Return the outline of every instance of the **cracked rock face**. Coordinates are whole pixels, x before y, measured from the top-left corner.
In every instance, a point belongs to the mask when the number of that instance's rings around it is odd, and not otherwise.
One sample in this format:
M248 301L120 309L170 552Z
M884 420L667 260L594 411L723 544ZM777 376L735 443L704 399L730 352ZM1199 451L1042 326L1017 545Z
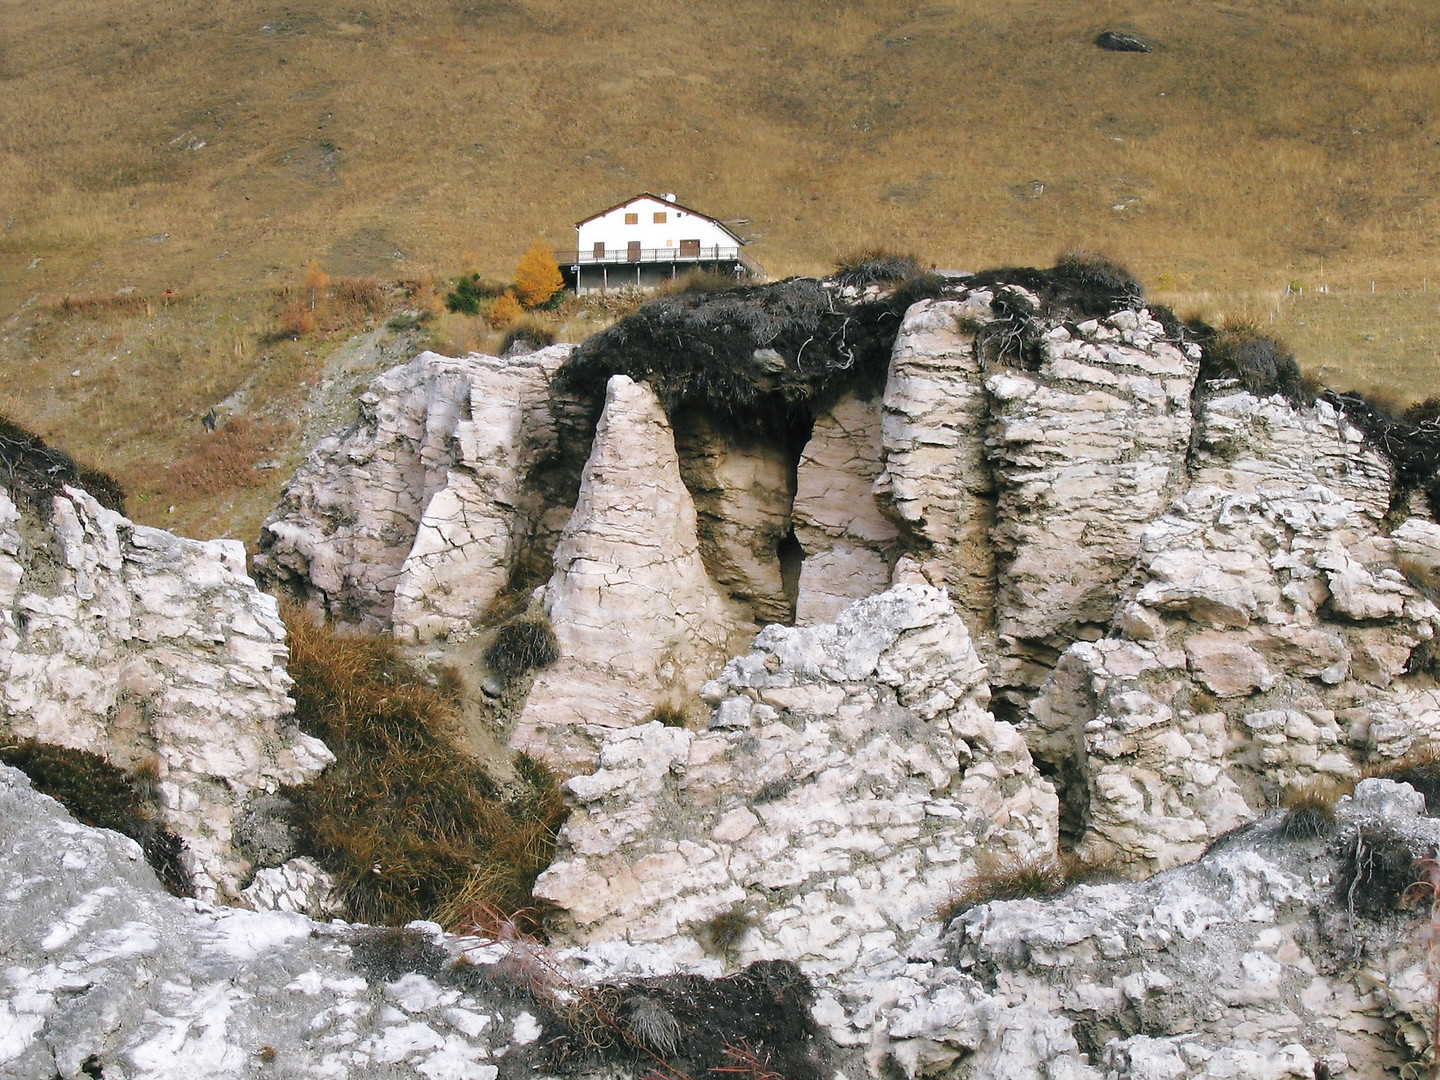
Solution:
M291 718L284 632L274 599L258 591L246 573L243 547L234 541L197 542L133 523L73 487L54 497L48 521L23 513L0 491L0 662L6 735L91 751L123 769L154 771L162 824L184 841L183 859L201 896L234 900L254 867L236 835L247 809L285 786L304 783L333 759L322 743L299 732Z
M817 418L798 465L793 517L795 538L805 555L800 571L794 623L801 625L820 624L834 619L851 602L884 591L890 581L891 555L897 536L895 525L882 514L873 490L882 469L883 451L880 411L875 404L851 397L847 397Z
M1117 592L1139 550L1143 531L1182 489L1191 428L1190 398L1199 360L1164 339L1164 330L1144 312L1122 311L1104 320L1088 320L1071 330L1055 325L1046 336L1043 362L1036 373L1009 367L989 374L985 386L994 403L986 449L996 475L998 498L993 534L998 569L997 628L1007 660L1003 681L1036 688L1056 655L1077 638L1101 636L1110 622Z
M1283 788L1314 780L1355 780L1364 764L1389 762L1440 741L1440 702L1423 661L1440 623L1423 571L1440 547L1440 526L1411 518L1386 537L1380 530L1388 479L1386 466L1325 403L1308 410L1236 394L1209 404L1199 476L1206 481L1231 480L1228 489L1199 482L1144 531L1133 583L1118 608L1115 637L1069 648L1035 705L1026 735L1034 751L1070 781L1070 809L1082 856L1140 875L1196 858L1211 839L1273 806ZM1264 439L1217 436L1214 431L1264 431Z
M537 677L512 738L512 746L557 765L581 769L590 767L605 731L635 724L661 701L687 699L719 664L748 620L718 590L708 576L700 551L694 503L682 480L671 428L652 390L620 374L612 377L575 508L555 550L555 571L544 591L543 605L560 647L561 659Z
M704 691L716 707L710 730L701 733L649 724L608 738L596 773L567 782L576 807L561 835L558 859L537 884L537 895L565 909L570 940L655 942L680 959L727 953L737 962L784 956L812 974L839 975L900 962L907 949L939 932L938 911L973 871L981 850L1023 858L1054 853L1055 797L1013 727L990 716L984 670L945 591L913 581L849 606L833 624L804 628L770 627Z
M0 765L0 894L7 902L0 928L0 1074L8 1078L94 1077L159 1080L280 1076L335 1078L392 1077L419 1080L496 1080L502 1070L530 1073L546 1028L504 968L508 948L474 940L445 939L432 923L391 931L317 923L294 913L244 911L173 898L162 891L134 843L116 833L79 826L51 800L32 791L21 773ZM619 946L606 953L553 959L568 969L653 977L676 970L655 954Z
M885 988L867 985L868 1007L844 990L836 998L837 1013L855 1005L852 1041L868 1046L872 1069L887 1061L910 1077L940 1074L970 1080L985 1077L1139 1080L1258 1077L1286 1080L1394 1075L1421 1050L1433 993L1414 914L1392 912L1377 918L1346 912L1334 881L1359 829L1392 837L1403 851L1424 851L1440 838L1440 824L1421 813L1423 802L1408 786L1368 779L1337 807L1338 833L1333 840L1288 841L1274 816L1195 862L1140 884L1081 884L1058 899L993 902L959 916L946 938L944 960L915 965Z
M508 584L514 571L536 549L547 555L564 517L556 518L556 503L570 499L563 476L550 476L567 452L564 440L584 409L550 393L550 380L572 347L554 346L526 356L445 358L429 352L378 377L361 399L357 422L322 441L287 485L280 504L264 524L256 566L260 576L301 594L314 611L371 631L391 630L403 640L428 639L464 627Z

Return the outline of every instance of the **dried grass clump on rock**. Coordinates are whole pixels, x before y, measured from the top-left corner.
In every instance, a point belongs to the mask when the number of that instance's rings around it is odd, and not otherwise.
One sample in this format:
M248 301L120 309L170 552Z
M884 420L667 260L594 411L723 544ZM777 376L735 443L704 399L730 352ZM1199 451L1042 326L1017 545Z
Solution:
M319 778L292 793L298 841L332 876L353 920L398 925L421 917L456 925L468 922L467 910L484 906L513 914L530 910L533 880L552 858L555 836L566 814L556 779L541 765L522 756L514 763L521 782L517 792L506 792L454 743L455 716L450 701L401 658L389 638L336 633L293 607L286 609L297 720L303 730L324 740L337 759Z

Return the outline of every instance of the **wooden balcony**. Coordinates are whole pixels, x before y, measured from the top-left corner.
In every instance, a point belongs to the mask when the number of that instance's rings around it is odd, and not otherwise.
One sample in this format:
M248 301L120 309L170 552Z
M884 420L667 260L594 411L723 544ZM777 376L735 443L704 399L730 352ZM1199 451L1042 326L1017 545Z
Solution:
M669 263L745 262L739 246L707 246L682 244L672 247L643 249L637 246L580 251L570 250L555 252L556 263L562 266L584 266Z

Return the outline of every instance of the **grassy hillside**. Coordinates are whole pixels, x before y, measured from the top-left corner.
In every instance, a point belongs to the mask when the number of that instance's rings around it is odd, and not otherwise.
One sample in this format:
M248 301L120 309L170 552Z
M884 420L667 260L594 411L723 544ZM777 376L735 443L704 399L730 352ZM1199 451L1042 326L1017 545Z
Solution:
M285 457L302 437L294 406L323 373L324 341L278 341L279 288L296 285L312 258L332 274L413 280L471 269L504 277L536 235L568 247L575 220L641 189L667 190L733 224L772 274L817 272L859 245L887 245L949 268L1040 262L1069 247L1101 248L1131 267L1162 300L1215 317L1247 314L1294 338L1302 362L1336 381L1377 385L1405 397L1435 393L1439 204L1432 179L1440 170L1440 10L1419 0L1291 0L1053 3L766 1L703 5L535 0L376 0L361 6L310 1L0 0L0 407L85 458L111 465L139 495L137 515L190 528L253 535L253 506L196 502L165 471L191 452L199 414L236 391ZM1151 54L1105 53L1091 42L1107 26L1154 40Z

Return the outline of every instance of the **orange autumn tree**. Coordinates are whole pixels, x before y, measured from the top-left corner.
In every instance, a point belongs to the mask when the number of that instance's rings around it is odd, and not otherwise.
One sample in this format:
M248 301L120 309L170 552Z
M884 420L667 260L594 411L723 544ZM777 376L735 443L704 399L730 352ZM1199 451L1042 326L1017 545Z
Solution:
M538 238L530 247L517 265L514 274L514 291L517 298L525 308L536 308L550 300L563 286L563 279L558 266L548 246Z

